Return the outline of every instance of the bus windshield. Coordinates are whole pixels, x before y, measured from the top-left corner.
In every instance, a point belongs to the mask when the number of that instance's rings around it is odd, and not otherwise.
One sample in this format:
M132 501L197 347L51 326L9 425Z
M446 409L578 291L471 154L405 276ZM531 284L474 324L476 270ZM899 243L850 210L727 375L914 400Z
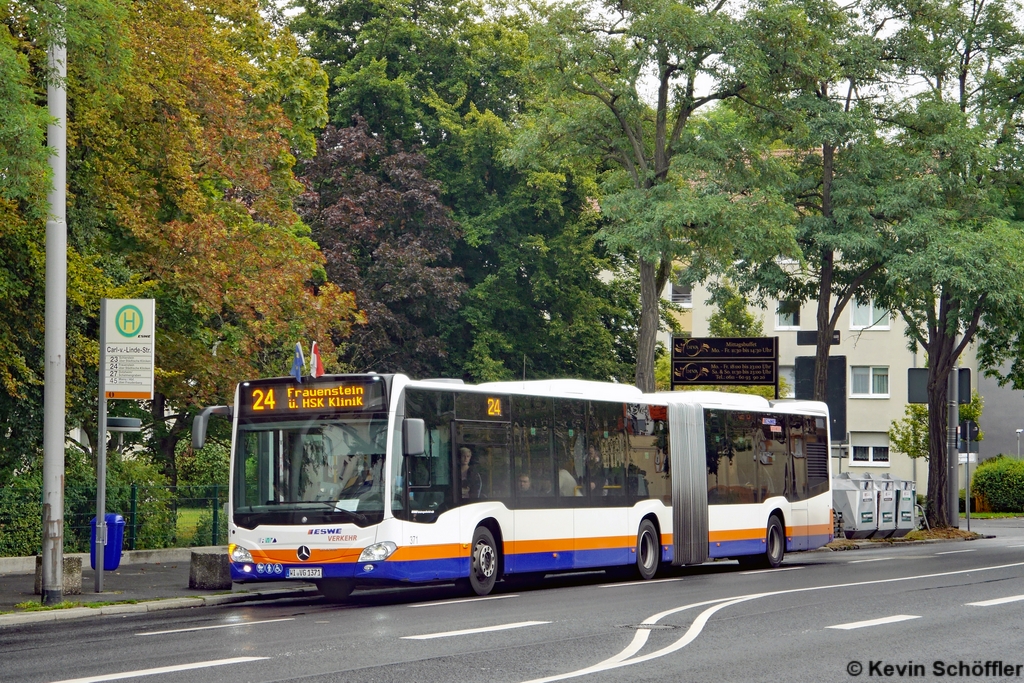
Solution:
M352 522L363 527L380 522L383 518L385 455L387 440L387 418L383 414L280 421L240 420L237 434L234 480L234 521L239 526L252 529L261 524L306 524Z

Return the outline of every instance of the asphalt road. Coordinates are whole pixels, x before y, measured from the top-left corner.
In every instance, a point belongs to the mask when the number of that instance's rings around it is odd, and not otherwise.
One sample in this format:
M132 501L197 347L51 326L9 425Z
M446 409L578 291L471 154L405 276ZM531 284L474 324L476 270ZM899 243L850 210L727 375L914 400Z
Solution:
M163 683L202 681L478 681L519 683L538 680L621 681L836 681L875 680L1024 681L1024 529L1019 522L988 526L999 538L968 542L886 547L852 552L790 554L780 570L748 573L729 561L680 570L653 582L611 581L601 573L563 577L530 586L505 586L488 598L467 599L450 588L357 592L349 604L335 607L315 598L249 605L103 617L10 628L0 631L0 680L39 683L60 681L141 680Z

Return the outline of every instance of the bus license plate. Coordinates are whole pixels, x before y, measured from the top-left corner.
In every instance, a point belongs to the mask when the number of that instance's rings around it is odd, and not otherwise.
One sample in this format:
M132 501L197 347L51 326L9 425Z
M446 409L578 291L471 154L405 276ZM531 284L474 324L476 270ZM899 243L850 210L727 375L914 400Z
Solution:
M318 567L304 567L300 568L289 568L287 572L287 578L322 578L322 568Z

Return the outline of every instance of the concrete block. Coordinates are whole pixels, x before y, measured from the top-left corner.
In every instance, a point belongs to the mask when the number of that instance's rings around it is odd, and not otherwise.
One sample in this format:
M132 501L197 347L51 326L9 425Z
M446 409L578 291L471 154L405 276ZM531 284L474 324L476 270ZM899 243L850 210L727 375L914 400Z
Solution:
M63 555L63 595L80 595L82 591L82 558L77 555ZM42 594L42 557L37 554L35 561L35 577L34 592L37 596Z
M207 590L229 590L232 585L228 556L225 548L215 547L211 548L192 549L191 556L189 578L189 588Z

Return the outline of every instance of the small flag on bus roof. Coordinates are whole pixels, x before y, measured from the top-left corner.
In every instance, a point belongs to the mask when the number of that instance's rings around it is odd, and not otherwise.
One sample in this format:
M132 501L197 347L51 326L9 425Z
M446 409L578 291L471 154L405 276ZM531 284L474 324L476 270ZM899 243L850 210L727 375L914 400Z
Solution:
M302 373L304 368L305 362L300 343L297 342L295 346L295 355L290 373L295 377L297 381L301 383L302 379Z
M321 358L317 342L313 341L311 346L310 369L310 373L311 377L316 378L325 374L324 367Z

